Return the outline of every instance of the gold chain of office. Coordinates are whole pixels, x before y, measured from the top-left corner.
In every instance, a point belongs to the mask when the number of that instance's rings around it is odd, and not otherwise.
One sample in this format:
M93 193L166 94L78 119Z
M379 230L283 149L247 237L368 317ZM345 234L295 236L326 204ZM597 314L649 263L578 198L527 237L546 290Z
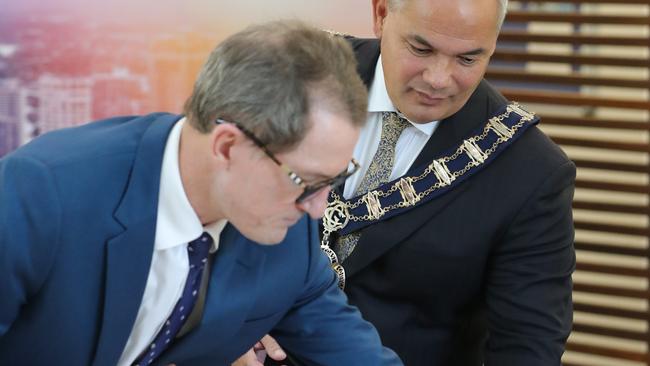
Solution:
M353 202L346 201L333 191L323 217L323 231L321 249L329 257L332 267L336 273L339 281L339 287L343 288L345 284L345 272L333 250L329 246L329 235L343 228L351 221L376 221L390 211L413 206L436 190L446 187L472 169L483 164L500 146L510 140L521 127L535 118L535 114L525 110L517 103L511 103L507 107L505 112L489 119L481 134L465 139L452 155L436 159L418 176L403 177L394 183L386 190L377 189L369 191ZM437 177L437 182L422 192L417 192L413 184L426 178L433 173ZM458 158L462 154L466 154L470 158L468 162L462 169L451 172L446 164ZM380 199L391 195L399 191L402 197L400 202L382 208ZM484 151L478 146L477 142L484 140L492 130L498 137L492 145ZM501 122L510 116L513 112L521 116L520 120L510 128ZM350 211L363 204L367 205L367 214L360 216L350 215Z

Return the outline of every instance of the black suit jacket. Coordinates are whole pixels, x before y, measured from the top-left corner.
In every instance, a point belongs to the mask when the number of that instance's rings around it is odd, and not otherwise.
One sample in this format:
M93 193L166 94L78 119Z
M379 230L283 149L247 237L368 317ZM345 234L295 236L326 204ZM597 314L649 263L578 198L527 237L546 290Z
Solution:
M571 275L575 267L574 234L571 206L575 177L575 166L560 149L536 127L531 127L487 167L444 195L403 214L363 229L360 240L354 251L343 264L347 274L346 292L352 304L358 306L364 317L376 326L385 345L395 350L407 365L472 366L536 366L558 365L572 326ZM482 81L465 106L457 113L442 121L412 166L416 167L457 144L508 101L486 82ZM378 40L350 39L357 56L360 74L369 87L380 51Z

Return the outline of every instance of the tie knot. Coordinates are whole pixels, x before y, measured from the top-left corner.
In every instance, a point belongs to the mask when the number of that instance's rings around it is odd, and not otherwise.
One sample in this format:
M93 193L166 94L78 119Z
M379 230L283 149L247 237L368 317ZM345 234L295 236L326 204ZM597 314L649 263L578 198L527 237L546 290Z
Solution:
M391 141L393 146L401 134L410 124L406 119L401 117L395 112L384 112L382 118L382 140L387 141Z
M212 246L213 240L211 236L205 231L200 237L192 241L188 245L188 253L190 264L198 265L199 266L205 263L207 259L210 248Z

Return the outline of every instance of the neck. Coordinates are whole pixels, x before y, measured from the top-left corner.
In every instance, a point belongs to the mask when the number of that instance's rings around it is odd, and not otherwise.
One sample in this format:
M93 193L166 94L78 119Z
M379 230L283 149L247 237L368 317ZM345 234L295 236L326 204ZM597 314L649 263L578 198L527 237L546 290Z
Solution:
M206 152L211 151L211 133L203 134L193 128L187 120L183 126L181 133L179 152L179 169L184 190L192 207L203 225L207 225L217 221L223 218L215 204L213 197L214 191L211 187L214 183L214 179L215 173L211 163L211 154Z

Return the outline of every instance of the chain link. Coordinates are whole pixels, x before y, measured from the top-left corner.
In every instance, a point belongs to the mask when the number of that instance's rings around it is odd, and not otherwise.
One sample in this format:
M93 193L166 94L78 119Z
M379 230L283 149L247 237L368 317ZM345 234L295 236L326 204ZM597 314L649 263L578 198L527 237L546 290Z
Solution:
M487 138L491 131L498 136L497 140L493 143L491 147L484 151L486 158L495 152L501 144L507 142L510 138L503 137L495 133L488 123L481 134L470 138L473 142L481 141ZM365 194L358 199L353 203L343 201L337 193L331 192L332 201L344 202L350 212L365 203ZM455 180L464 175L475 166L482 165L471 159L462 169L452 173L452 176ZM425 190L417 194L420 201L435 191L447 185L438 182ZM462 144L452 155L437 159L445 163L456 160L461 154L465 153L465 149ZM381 208L381 215L393 210L410 206L409 202L401 201L400 202ZM519 122L510 128L514 135L522 126L534 118L532 113L521 118ZM387 191L377 190L374 191L378 197L388 197L400 189L396 182ZM419 176L411 177L413 183L417 182L424 179L435 171L429 165ZM356 222L374 220L373 216L369 214L361 216L353 216L351 213L348 220ZM492 117L500 122L507 118L513 111L508 108L502 115Z

